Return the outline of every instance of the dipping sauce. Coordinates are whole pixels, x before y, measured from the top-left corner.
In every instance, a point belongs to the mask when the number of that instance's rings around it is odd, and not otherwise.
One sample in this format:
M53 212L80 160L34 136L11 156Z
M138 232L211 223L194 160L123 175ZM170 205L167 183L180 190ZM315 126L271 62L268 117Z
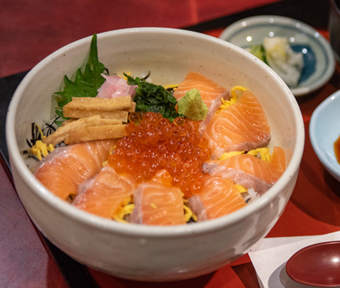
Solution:
M340 164L340 135L337 140L334 143L334 150L336 158L339 164Z

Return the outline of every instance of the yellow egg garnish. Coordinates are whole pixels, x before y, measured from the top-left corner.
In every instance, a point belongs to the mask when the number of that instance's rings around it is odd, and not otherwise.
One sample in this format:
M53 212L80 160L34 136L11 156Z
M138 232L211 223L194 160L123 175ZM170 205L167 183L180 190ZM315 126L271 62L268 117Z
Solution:
M220 160L224 160L231 157L243 154L246 152L244 151L230 151L232 152L227 152L223 154L222 155L220 158Z
M234 104L238 102L237 92L235 91L241 91L243 92L247 90L247 89L242 86L235 86L231 89L230 93L231 95L231 99L229 100L224 100L222 97L221 100L222 104L221 105L216 113L218 113Z
M252 150L250 150L247 154L253 155L255 156L260 155L260 158L265 161L271 161L272 155L271 156L269 148L265 148L267 147L263 148L260 148Z
M47 156L48 154L54 150L54 146L51 144L48 145L48 146L40 140L39 140L37 141L36 141L34 146L30 148L31 153L36 156L39 160L42 160L42 158Z

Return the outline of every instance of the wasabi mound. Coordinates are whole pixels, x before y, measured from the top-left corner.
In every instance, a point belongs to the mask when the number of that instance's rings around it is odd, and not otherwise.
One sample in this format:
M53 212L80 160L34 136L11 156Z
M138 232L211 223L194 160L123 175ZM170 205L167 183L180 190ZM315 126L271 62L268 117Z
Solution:
M183 115L187 118L191 120L198 121L205 120L206 117L208 113L208 108L206 104L204 103L202 99L199 91L195 88L190 90L177 102L178 108L178 112Z

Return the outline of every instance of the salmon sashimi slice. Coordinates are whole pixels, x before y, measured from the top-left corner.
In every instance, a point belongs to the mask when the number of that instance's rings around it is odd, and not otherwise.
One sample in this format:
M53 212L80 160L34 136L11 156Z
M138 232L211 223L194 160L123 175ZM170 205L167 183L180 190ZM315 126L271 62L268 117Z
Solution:
M98 141L86 142L64 147L57 148L45 158L37 168L34 174L37 179L48 189L57 196L64 200L65 200L71 195L76 195L80 184L99 173L103 166L103 162L107 160L111 149L116 141L114 140L106 141Z
M179 188L171 186L171 176L166 170L162 170L157 173L153 179L139 185L134 194L134 199L135 207L131 215L131 223L134 223L150 225L177 225L186 223L184 212L182 192Z
M270 132L270 127L261 105L252 93L246 90L242 95L237 103L234 104L215 114L214 116L208 124L202 136L209 141L209 147L212 151L213 159L219 158L224 152L245 150L246 151L266 146L269 142L271 137Z
M129 196L132 196L137 186L137 182L129 175L123 175L117 174L111 166L107 165L106 164L96 176L84 182L80 185L78 194L72 204L78 208L101 217L112 219L116 211Z
M207 106L209 110L208 114L206 118L206 123L210 120L217 110L221 104L221 98L225 99L229 99L229 92L223 87L211 80L206 77L200 73L192 71L190 71L176 89L174 93L174 97L178 100L185 96L186 92L190 91L191 89L196 88L200 93L202 99Z
M244 154L233 156L224 160L212 160L207 162L204 167L204 171L212 175L219 175L225 178L230 179L236 184L242 185L247 188L253 188L258 193L262 193L268 190L282 175L286 168L286 154L284 149L280 147L274 147L272 156L270 161L262 160L252 155Z
M174 93L174 97L178 100L185 96L186 92L190 91L191 89L195 88L200 91L201 98L204 101L209 109L216 98L222 99L221 98L229 99L229 95L228 91L223 87L211 80L206 77L200 73L192 71L190 71L176 89ZM219 103L221 103L221 99L220 101Z
M193 196L188 199L189 205L192 210L197 216L198 222L217 218L226 215L246 206L246 202L243 198L233 182L229 179L224 178L218 175L214 176L206 175L203 180L204 188L202 192Z

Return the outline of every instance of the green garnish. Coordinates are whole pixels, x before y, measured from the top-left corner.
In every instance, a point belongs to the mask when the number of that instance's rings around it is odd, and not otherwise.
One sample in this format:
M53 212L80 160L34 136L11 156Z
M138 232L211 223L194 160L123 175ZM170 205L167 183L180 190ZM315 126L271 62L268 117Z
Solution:
M266 58L266 52L263 44L259 44L250 47L249 52L253 54L253 55L257 57L265 63L268 64Z
M57 115L64 119L68 119L63 115L63 107L72 100L72 97L96 97L98 88L105 82L105 78L100 74L108 71L103 64L99 62L98 57L97 40L97 36L98 35L94 34L91 41L90 52L87 64L83 73L80 68L76 71L75 80L71 81L65 74L64 79L64 86L63 90L55 93L55 97L58 104L55 111ZM62 121L57 121L56 123L59 127Z
M134 78L126 74L123 76L127 77L127 83L130 85L139 85L136 89L136 94L133 99L134 102L136 102L136 112L140 112L142 111L146 112L150 112L162 113L163 117L168 119L172 122L176 118L180 116L176 110L175 107L177 103L177 99L168 91L161 85L157 85L147 82L143 79L137 78L139 77Z
M185 96L182 97L178 102L178 112L183 115L187 118L196 121L206 120L205 119L208 113L208 109L207 106L202 99L199 91L195 88L186 92Z

